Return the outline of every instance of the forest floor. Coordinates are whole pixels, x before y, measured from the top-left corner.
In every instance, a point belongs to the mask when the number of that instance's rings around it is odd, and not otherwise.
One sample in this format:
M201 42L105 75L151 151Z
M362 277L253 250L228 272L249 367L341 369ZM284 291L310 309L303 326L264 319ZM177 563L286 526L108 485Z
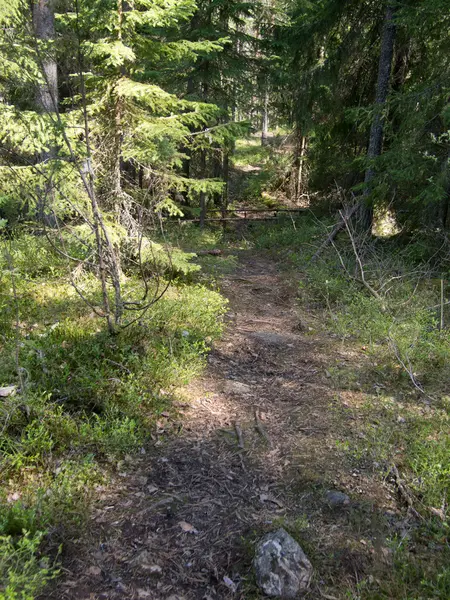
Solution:
M67 600L120 599L188 600L245 599L261 597L251 572L254 544L265 532L284 526L301 544L316 569L308 598L348 598L366 576L377 577L391 562L390 550L385 546L384 524L388 517L401 535L403 520L397 505L396 488L367 470L356 468L343 449L347 439L360 435L357 407L365 400L363 392L341 389L333 377L331 365L341 365L357 373L365 368L364 350L346 348L318 325L316 316L301 309L296 301L296 285L273 257L254 250L238 252L238 263L233 273L223 276L219 286L230 302L226 332L210 353L205 374L177 392L177 415L162 414L153 445L137 456L128 456L118 467L114 485L100 493L87 534L69 546L63 563L65 576L47 596ZM351 500L347 506L330 507L325 494L332 489L347 493Z

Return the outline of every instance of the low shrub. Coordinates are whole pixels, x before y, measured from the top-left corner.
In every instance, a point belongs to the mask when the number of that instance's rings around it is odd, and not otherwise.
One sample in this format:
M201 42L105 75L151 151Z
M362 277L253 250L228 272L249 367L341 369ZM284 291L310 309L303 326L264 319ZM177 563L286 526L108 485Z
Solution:
M42 237L25 236L11 240L9 258L4 255L0 264L0 307L4 309L0 326L0 386L16 384L16 392L2 399L0 407L0 439L2 495L0 501L0 599L5 600L33 600L57 571L40 554L47 531L59 542L79 533L87 522L96 486L108 482L111 466L126 454L137 450L147 442L161 412L172 410L170 389L187 381L200 372L211 343L221 334L226 302L218 292L191 280L201 266L190 263L194 256L177 249L172 254L179 278L168 287L166 294L135 322L113 337L107 332L105 326L76 294L59 262ZM100 293L98 281L90 272L78 274L78 283L93 306L99 305ZM124 294L132 295L143 286L138 273L129 268L123 281ZM202 244L215 243L216 236L202 236ZM157 253L166 255L159 245Z

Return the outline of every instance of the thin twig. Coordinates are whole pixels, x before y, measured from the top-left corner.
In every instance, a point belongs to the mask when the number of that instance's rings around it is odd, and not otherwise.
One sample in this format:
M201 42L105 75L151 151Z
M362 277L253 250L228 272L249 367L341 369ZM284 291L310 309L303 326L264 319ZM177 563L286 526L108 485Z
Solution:
M360 279L354 278L361 282L366 288L376 299L380 301L383 312L386 310L386 307L383 299L380 295L367 281L365 277L365 273L363 265L357 249L354 237L349 226L348 220L346 216L340 211L339 212L343 220L352 245L353 251L359 268L360 274Z

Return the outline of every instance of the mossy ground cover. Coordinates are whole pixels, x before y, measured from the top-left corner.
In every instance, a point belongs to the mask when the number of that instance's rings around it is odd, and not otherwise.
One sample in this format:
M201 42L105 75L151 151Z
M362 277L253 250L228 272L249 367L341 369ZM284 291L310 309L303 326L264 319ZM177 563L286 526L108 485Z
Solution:
M89 507L99 485L107 485L114 466L125 454L139 451L150 439L161 413L174 413L172 386L184 384L201 371L210 345L221 334L226 302L197 272L200 267L185 269L192 261L179 250L175 267L181 265L166 294L133 324L113 336L108 333L104 323L80 297L71 285L64 261L54 254L44 238L28 235L6 241L1 261L0 386L16 386L16 392L1 398L0 448L1 452L0 538L1 549L0 572L3 587L0 596L6 600L34 598L55 573L59 546L72 536L78 536L89 518ZM91 272L78 274L77 282L93 307L101 302L98 280ZM131 270L123 274L124 293L131 295L140 285L138 275Z
M315 261L311 260L323 240L328 221L319 222L311 213L292 222L281 220L277 225L254 225L250 238L256 247L280 258L290 276L298 279L298 303L308 314L314 327L333 337L342 349L353 357L351 361L330 363L326 372L346 410L352 409L359 430L357 435L342 435L338 442L344 458L356 467L368 468L383 486L387 480L397 491L399 501L410 508L411 520L400 533L385 523L393 559L388 573L381 576L374 574L348 593L351 598L447 598L450 594L448 530L448 500L450 489L450 346L448 298L448 256L437 236L433 243L426 234L418 232L412 240L376 239L358 246L365 277L379 297L370 292L361 280L360 268L345 230ZM348 398L364 398L356 406L347 405Z
M161 418L176 414L176 388L201 373L210 344L220 336L226 304L219 291L222 279L236 270L240 253L273 259L289 286L296 285L302 337L312 343L320 332L352 360L333 360L331 349L326 364L326 382L337 398L322 417L333 423L334 454L341 457L342 467L366 472L381 487L388 483L406 512L408 505L395 480L395 467L419 517L406 519L404 528L394 527L383 513L377 526L390 559L376 572L372 570L349 588L341 584L335 589L351 598L445 598L449 597L447 500L449 488L449 416L448 361L450 342L447 328L441 328L440 281L445 278L446 258L432 250L425 257L420 237L406 245L396 240L377 240L369 247L361 247L367 281L382 295L382 303L361 284L350 240L344 234L312 264L311 259L331 222L317 220L312 214L265 224L250 223L245 230L200 229L191 223L169 225L164 238L154 238L158 244L168 243L177 248L176 275L165 295L138 322L114 336L107 334L103 323L71 288L65 265L38 236L19 237L7 243L10 260L3 259L0 385L19 385L18 365L24 389L2 399L2 491L0 518L2 553L0 569L5 600L34 598L58 572L59 556L68 541L82 534L98 491L107 489L111 477L126 456L139 452L159 430ZM279 521L305 545L318 571L330 587L336 573L338 558L323 555L317 541L315 514L326 482L316 482L317 472L308 484L312 505L303 507L305 516L299 521L295 511ZM362 502L340 518L343 535L371 538L373 514ZM96 278L88 271L77 275L93 307L100 297ZM133 269L124 272L124 291L130 294L140 286ZM349 411L357 428L349 431ZM444 305L444 326L450 317ZM212 255L200 251L221 250Z

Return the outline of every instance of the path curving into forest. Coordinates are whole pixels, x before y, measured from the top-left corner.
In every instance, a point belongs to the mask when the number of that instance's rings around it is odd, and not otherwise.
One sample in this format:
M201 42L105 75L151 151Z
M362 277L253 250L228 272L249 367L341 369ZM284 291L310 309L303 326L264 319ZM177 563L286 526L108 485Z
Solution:
M299 535L314 563L321 562L308 598L334 597L322 591L349 585L369 560L367 549L348 550L348 536L360 541L361 527L353 531L346 512L331 513L323 501L323 493L330 486L361 494L362 476L347 470L334 441L336 422L335 392L327 368L330 360L348 359L335 348L333 340L315 332L297 306L295 288L272 258L252 252L241 252L236 272L222 280L222 288L230 303L226 333L211 352L205 374L180 392L178 432L159 442L145 454L128 458L121 466L113 494L109 488L96 507L88 537L71 549L66 561L66 576L53 595L65 600L117 599L188 600L261 597L252 580L252 544L265 532L282 525ZM367 479L364 487L366 494L375 493ZM164 430L164 414L160 427Z

